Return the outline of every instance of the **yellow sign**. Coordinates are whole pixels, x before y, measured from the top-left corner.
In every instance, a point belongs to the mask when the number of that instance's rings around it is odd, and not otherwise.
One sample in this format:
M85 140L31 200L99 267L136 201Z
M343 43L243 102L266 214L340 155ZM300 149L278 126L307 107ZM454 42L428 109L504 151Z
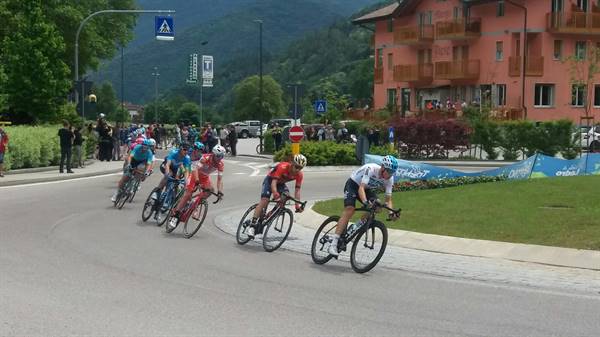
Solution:
M300 154L300 143L291 143L291 148L293 156L294 155Z

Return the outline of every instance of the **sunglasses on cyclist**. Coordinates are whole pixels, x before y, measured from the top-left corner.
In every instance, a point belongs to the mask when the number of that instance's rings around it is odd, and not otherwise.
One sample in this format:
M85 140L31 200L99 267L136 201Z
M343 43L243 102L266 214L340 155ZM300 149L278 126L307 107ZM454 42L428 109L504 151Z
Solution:
M299 171L300 170L304 169L303 168L303 166L298 165L294 165L294 168Z

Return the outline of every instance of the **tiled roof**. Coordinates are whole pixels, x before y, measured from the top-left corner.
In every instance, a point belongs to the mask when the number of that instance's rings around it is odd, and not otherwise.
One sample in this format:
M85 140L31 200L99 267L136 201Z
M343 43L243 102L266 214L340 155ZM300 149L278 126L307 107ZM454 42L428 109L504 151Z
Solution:
M392 4L374 11L352 21L356 24L372 22L377 20L383 18L387 17L393 14L395 10L400 6L397 2Z

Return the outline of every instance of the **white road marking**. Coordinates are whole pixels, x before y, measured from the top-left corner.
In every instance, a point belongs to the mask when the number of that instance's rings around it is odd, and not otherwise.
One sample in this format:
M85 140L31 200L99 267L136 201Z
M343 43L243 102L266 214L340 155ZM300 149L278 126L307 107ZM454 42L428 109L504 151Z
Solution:
M20 188L25 187L39 186L44 185L61 183L68 182L76 181L93 179L111 176L118 175L122 175L122 172L116 172L118 173L113 173L94 176L69 179L59 180L55 181L43 182L35 183L23 184L7 186L0 187L0 189Z
M240 172L238 172L233 174L237 175L245 175L248 173Z

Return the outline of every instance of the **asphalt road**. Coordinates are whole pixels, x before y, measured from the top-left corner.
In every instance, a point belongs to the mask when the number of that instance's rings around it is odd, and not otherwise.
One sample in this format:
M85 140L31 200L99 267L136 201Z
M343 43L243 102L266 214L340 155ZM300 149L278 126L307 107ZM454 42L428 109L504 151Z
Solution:
M440 275L434 271L378 267L364 275L354 273L347 262L338 261L322 266L314 265L309 256L284 249L269 254L256 245L237 246L234 238L212 225L214 218L246 207L257 200L264 170L259 159L237 158L236 162L226 162L225 202L210 206L205 224L192 240L183 238L179 229L169 235L152 223L142 223L140 217L143 200L158 179L157 174L144 184L135 201L118 211L109 201L118 177L114 175L94 178L0 189L0 336L57 336L68 335L107 336L400 336L597 336L600 329L600 294L568 287L548 287L543 284L524 286L512 281L511 269L505 270L507 282L483 278L475 280L457 275ZM312 199L340 196L346 172L307 172L303 189L305 197ZM514 266L536 271L537 266ZM468 256L461 263L472 263Z

